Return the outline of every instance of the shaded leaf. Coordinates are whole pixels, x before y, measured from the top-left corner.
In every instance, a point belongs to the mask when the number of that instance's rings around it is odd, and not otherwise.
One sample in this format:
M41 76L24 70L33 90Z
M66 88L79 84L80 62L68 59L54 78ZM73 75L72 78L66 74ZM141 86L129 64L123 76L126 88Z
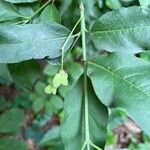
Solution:
M84 125L85 121L84 117L84 113L83 86L83 78L81 77L72 87L68 92L65 98L64 111L65 112L64 121L61 129L61 133L63 141L65 146L65 150L74 150L81 149L83 142L84 144L85 127ZM101 103L100 102L94 93L93 88L92 90L91 84L88 85L89 103L89 116L90 136L92 141L99 146L102 147L104 146L106 139L106 132L108 113L106 107Z
M122 7L120 0L106 0L106 5L111 9L118 9Z
M58 150L64 150L64 147L61 139L60 132L60 128L59 127L55 127L53 128L48 131L47 132L44 136L40 142L40 146L49 146L50 148L51 149L56 150L60 149Z
M45 92L44 91L44 90L46 86L44 82L40 81L38 81L35 86L35 92L40 96L45 96L46 97L47 96Z
M59 110L63 108L63 101L61 97L57 95L55 96L51 96L50 101L52 106L57 110Z
M33 103L32 108L36 113L43 109L46 101L45 97L40 97L36 99L35 99Z
M47 6L42 12L39 17L40 18L40 22L44 23L47 22L52 22L61 23L61 18L59 13L56 7L52 4L51 4Z
M39 64L35 61L31 60L29 61L23 62L16 64L10 64L8 65L9 71L11 75L13 80L17 85L22 86L26 88L31 88L33 85L37 80L40 76L40 69Z
M4 111L6 106L6 105L4 97L0 96L0 112Z
M32 9L36 6L29 4L15 4L15 7L18 13L26 17L29 17L33 15L34 14L34 10Z
M27 150L27 145L26 147L25 143L23 143L23 142L18 140L14 138L10 138L6 137L8 138L1 138L0 141L0 150Z
M53 65L50 64L46 65L46 66L43 71L43 74L49 76L53 76L58 72L60 67L57 65Z
M6 64L0 64L0 77L4 79L6 79L12 81L12 79L10 73Z
M72 2L72 0L64 0L63 2L62 0L60 11L61 9L61 14L64 15L64 14L70 6Z
M23 115L24 117L22 110L16 108L12 108L14 109L9 110L1 115L0 118L0 133L14 133L18 131L21 125L23 120Z
M141 58L146 61L149 61L150 63L150 51L145 51L141 53L140 54L140 58Z
M12 5L2 0L1 2L0 0L0 22L6 21L9 20L16 19L21 17L22 16L18 14Z

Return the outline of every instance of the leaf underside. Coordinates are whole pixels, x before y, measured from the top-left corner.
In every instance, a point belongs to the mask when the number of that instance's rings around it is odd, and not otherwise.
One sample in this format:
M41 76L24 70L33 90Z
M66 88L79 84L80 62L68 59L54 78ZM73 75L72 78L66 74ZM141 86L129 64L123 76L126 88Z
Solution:
M39 0L4 0L11 3L30 3L38 1Z
M47 56L52 59L60 56L61 54L61 50L60 50L66 39L69 33L69 30L63 26L55 23L45 23L41 24L37 24L19 25L0 25L0 63L15 63L26 60L35 59L41 59ZM67 45L66 44L65 50L67 50L71 44L72 43L72 39L70 39Z

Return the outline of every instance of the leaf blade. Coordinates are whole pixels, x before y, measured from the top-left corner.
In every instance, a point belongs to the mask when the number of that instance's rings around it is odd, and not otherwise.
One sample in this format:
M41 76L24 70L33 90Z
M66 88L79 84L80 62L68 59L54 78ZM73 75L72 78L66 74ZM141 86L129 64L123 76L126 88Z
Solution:
M119 108L126 112L147 134L150 134L150 131L148 125L150 121L148 116L150 116L149 105L150 107L150 91L149 93L150 85L150 80L149 82L150 76L150 64L130 55L127 58L127 54L110 54L110 56L100 57L95 59L94 63L89 63L89 75L91 79L96 93L99 98L106 105L111 108Z
M16 138L4 137L6 138L1 138L0 141L0 149L3 150L7 149L8 150L27 150L27 145L23 142L20 140L14 139Z
M13 6L6 2L2 1L0 1L0 22L8 21L9 20L16 19L21 17L21 15L19 15L13 7Z
M20 127L23 120L23 111L17 108L12 108L14 109L9 110L1 115L0 118L0 132L3 133L9 133L9 134L17 132Z
M32 3L37 1L39 0L4 0L11 3Z
M84 142L85 129L84 124L85 123L84 116L84 110L83 91L83 78L81 77L72 87L68 92L66 97L64 106L65 112L65 117L64 122L61 128L61 132L63 143L64 141L65 149L68 150L73 149L71 150L81 149L82 146ZM89 98L89 112L90 136L92 141L99 146L102 147L104 146L106 138L106 130L108 114L107 110L105 106L101 104L95 95L92 88L90 84L89 84L88 88Z
M144 8L140 7L132 7L128 8L122 8L118 10L110 11L112 12L107 13L98 19L94 24L91 29L91 36L95 45L98 49L102 49L107 50L111 52L118 51L125 51L131 53L137 53L149 48L150 46L148 40L149 38L147 33L149 33L150 32L150 28L149 23L150 23L149 19L150 13L149 9ZM142 22L140 19L138 18L142 18Z
M52 59L60 56L61 54L61 50L60 50L66 39L69 33L69 30L63 26L60 25L55 23L47 23L43 24L39 24L21 25L0 25L0 34L1 32L0 38L1 36L0 45L1 45L0 50L0 63L15 63L26 60L33 59L41 59L47 56ZM65 48L66 51L72 43L72 38L71 38Z
M55 22L60 24L61 22L61 18L59 13L56 7L52 4L51 4L47 6L42 12L39 17L40 18L40 22Z

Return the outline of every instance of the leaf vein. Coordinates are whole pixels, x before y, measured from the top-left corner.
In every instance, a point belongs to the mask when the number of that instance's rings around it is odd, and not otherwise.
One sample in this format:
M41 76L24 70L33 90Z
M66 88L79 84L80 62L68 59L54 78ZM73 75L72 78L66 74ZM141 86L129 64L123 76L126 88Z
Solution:
M150 25L146 25L146 26L135 27L131 28L127 28L117 29L109 30L97 31L93 31L92 34L105 34L118 32L129 31L129 32L133 30L137 30L145 28L149 28L150 26Z
M88 64L90 64L103 70L113 75L114 76L115 76L120 79L127 83L132 87L133 87L137 90L139 91L145 95L149 98L150 98L150 95L146 93L136 86L136 85L129 81L125 79L117 74L116 74L110 70L105 68L102 66L101 66L98 64L92 62L88 62Z

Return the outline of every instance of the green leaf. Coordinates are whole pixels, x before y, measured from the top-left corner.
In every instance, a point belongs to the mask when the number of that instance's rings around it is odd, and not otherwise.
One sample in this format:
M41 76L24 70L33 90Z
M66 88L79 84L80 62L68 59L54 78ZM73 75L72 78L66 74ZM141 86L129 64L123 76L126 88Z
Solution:
M0 96L0 112L4 111L6 106L6 105L4 97Z
M82 75L83 71L83 66L81 66L81 64L69 61L66 63L67 71L68 73L69 71L69 75L74 79L72 80L78 81L76 80L80 78L79 77Z
M85 8L86 13L85 11L86 15L90 15L94 17L94 5L96 5L96 1L87 0L83 0L83 5L84 3L86 10Z
M44 23L51 22L55 22L60 24L61 22L61 18L59 13L56 7L52 4L49 5L44 9L39 17L40 18L40 22Z
M46 96L45 92L44 91L44 90L46 86L44 82L40 81L36 83L35 88L36 93L40 96Z
M115 135L114 135L112 130L108 129L107 134L107 139L106 143L107 147L108 145L112 146L110 145L116 145L116 142Z
M24 115L23 114L22 110L21 110L17 108L12 108L14 109L9 110L1 115L0 118L0 133L14 133L18 131L22 123Z
M149 145L145 143L141 143L139 144L138 145L138 150L145 150L149 149Z
M58 114L59 112L63 107L63 101L61 97L57 95L53 96L55 95L53 95L51 96L49 101L47 101L45 106L46 112L50 113L51 114Z
M149 61L150 63L150 51L142 51L144 52L140 53L140 58L141 58L146 61Z
M58 113L58 111L52 106L51 101L47 101L45 105L45 110L48 114L52 114L52 115L56 113Z
M63 101L61 97L57 95L55 96L51 96L50 101L51 105L56 109L59 110L63 108Z
M68 92L65 98L64 111L65 112L64 121L62 125L61 132L62 138L65 146L65 150L77 150L81 149L83 142L84 144L85 128L84 110L84 106L83 93L84 95L83 88L83 78L81 77L71 88ZM106 139L106 131L107 125L108 113L106 108L99 100L96 96L92 88L91 84L88 85L89 103L89 117L90 135L92 142L101 147L103 147L105 143Z
M39 64L35 61L33 60L29 60L31 61L27 61L16 64L9 64L8 67L13 80L16 84L22 87L24 87L30 89L40 76L40 68Z
M111 108L119 108L123 110L125 112L149 135L150 135L150 127L149 129L150 120L149 115L150 117L150 108L149 110L150 102L150 63L143 61L143 60L122 52L121 54L113 53L107 56L99 56L95 58L92 62L89 62L89 66L88 73L92 81L93 86L97 95L102 102L107 106Z
M10 138L6 137L8 138L1 138L0 141L0 150L27 150L27 146L25 145L26 144L21 141L14 138Z
M82 0L83 4L85 8L86 22L92 25L96 18L97 20L102 14L101 7L102 9L102 3L104 3L100 0Z
M12 79L10 73L6 64L0 64L0 83L6 85L10 85L12 83Z
M43 109L46 101L45 97L40 97L36 99L35 99L32 106L33 109L36 113Z
M70 6L73 0L65 0L63 1L62 1L60 9L61 10L61 14L64 15L64 14Z
M0 34L1 32L0 39L0 63L14 63L26 60L35 59L41 59L47 56L52 59L53 58L59 57L61 55L61 51L60 49L64 43L69 33L69 30L63 26L55 23L47 23L43 24L38 24L18 25L0 25ZM67 50L73 41L70 39L68 43L65 48L65 50Z
M20 14L26 17L29 17L33 15L34 14L34 10L32 9L36 6L34 5L38 5L36 3L33 5L26 3L28 4L15 4L16 11Z
M150 5L150 1L148 0L139 0L140 5L143 6L148 7Z
M1 22L14 19L15 19L22 17L18 14L17 13L13 6L10 4L2 0L1 2L0 0L0 22Z
M127 122L127 117L126 112L125 114L122 110L118 109L114 108L116 109L111 109L109 115L109 119L108 128L111 130L115 128L120 125L124 124L125 122L126 120Z
M47 67L44 68L43 74L49 76L54 76L59 70L59 66L57 65L53 65L49 64L45 66Z
M30 3L38 1L39 0L4 0L11 3Z
M6 64L0 64L0 77L4 79L6 79L12 81L12 79L10 73Z
M104 15L97 20L92 27L91 32L91 36L96 47L101 50L106 50L111 52L114 51L125 51L131 53L136 53L141 52L141 51L146 49L150 49L149 35L150 31L150 25L149 27L150 21L150 10L148 9L143 8L139 7L132 7L128 8L122 8L118 10L112 11Z
M67 85L69 86L60 86L58 90L60 96L64 98L65 97L67 93L70 88L71 84Z
M56 128L53 128L46 132L46 133L40 142L40 146L48 146L54 150L59 150L57 149L61 150L65 150L64 149L63 147L64 147L61 139L60 132L60 128L58 127L54 127Z
M122 7L120 0L106 0L106 5L111 9L118 9Z

